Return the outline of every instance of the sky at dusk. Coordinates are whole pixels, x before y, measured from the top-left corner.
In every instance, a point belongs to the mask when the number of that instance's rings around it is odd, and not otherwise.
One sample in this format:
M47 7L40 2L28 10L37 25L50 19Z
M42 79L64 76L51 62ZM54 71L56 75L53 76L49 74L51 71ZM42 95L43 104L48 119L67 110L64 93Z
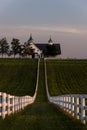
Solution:
M61 45L61 49L62 53L61 57L68 58L87 58L87 0L0 0L0 38L5 37L6 37L10 43L13 37L20 39L21 43L27 41L30 35L31 32L32 34L35 42L47 43L49 39L50 34L54 43L60 43Z

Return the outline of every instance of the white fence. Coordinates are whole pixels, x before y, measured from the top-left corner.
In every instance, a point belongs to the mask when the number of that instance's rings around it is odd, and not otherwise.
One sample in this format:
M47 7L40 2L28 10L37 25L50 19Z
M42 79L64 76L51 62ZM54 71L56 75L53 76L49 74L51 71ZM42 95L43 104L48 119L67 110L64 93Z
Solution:
M66 111L71 114L71 115L77 117L75 118L80 119L83 124L85 124L87 120L86 112L87 108L86 103L87 95L71 94L73 95L63 95L54 97L50 97L50 101L49 99L50 102L55 104L59 106L61 107L59 108L61 108L65 111Z
M67 95L53 96L54 97L50 96L48 89L47 79L46 68L46 63L44 60L45 64L44 63L45 67L45 78L46 88L48 99L51 103L58 105L59 107L65 111L66 111L74 117L75 116L78 120L79 118L84 125L87 121L87 115L86 117L87 112L86 114L87 107L86 102L87 104L87 94L80 94L82 95L78 94L71 94Z
M1 92L0 93L0 116L4 119L6 115L11 115L9 114L14 113L19 111L23 109L28 105L33 103L35 101L37 93L38 86L39 74L39 64L40 60L38 60L37 76L36 87L36 89L33 97L29 96L15 96Z
M3 93L0 92L0 117L1 115L4 120L6 114L8 114L8 115L12 113L17 112L23 109L32 102L32 97L28 96L24 96L20 97L16 96L13 96L9 94Z

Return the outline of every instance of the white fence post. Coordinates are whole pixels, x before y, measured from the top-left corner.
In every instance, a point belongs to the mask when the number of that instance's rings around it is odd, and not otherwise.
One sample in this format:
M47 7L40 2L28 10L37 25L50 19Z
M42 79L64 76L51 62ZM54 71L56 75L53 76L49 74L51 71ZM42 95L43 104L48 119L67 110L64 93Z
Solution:
M76 100L76 105L75 103L76 108L76 112L75 113L78 120L79 118L79 97L77 95Z
M63 105L65 111L65 100L66 102L65 97L64 95L63 100L64 102Z
M0 117L2 113L2 93L0 91Z
M2 118L4 119L5 118L6 110L6 93L2 93Z
M10 95L8 93L7 97L7 101L8 109L7 111L9 116L10 112Z
M74 113L75 106L74 105L74 101L75 99L73 95L71 98L71 103L72 101L71 106L71 110L72 116L76 115Z
M14 99L15 100L14 96L12 96L12 112L14 115L15 109L15 104L13 103L15 103Z
M85 98L83 97L81 97L81 121L84 125L86 123L85 118L85 108L84 110L85 104Z
M15 105L14 103L15 107L15 110L13 111L17 112L17 104L18 104L17 100L17 96L15 96Z
M68 113L68 96L66 96L66 110Z
M69 96L69 113L71 113L71 96Z
M19 110L21 110L21 97L19 97Z

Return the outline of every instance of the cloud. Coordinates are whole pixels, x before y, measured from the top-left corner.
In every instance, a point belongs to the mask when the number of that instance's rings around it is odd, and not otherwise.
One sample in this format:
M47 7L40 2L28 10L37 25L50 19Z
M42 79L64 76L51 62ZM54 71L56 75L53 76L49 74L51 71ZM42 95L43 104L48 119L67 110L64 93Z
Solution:
M52 32L56 32L69 33L79 33L82 31L79 29L70 27L58 26L42 26L44 25L40 26L30 26L22 25L24 26L19 26L19 29L24 30L28 30L28 29L40 31L45 31L50 32L48 31Z
M5 35L3 34L10 35L14 34L13 35L15 34L18 35L18 36L22 34L22 35L28 33L33 32L37 32L35 33L40 32L50 32L65 33L70 33L75 34L86 33L87 31L86 29L84 30L80 28L81 29L71 27L61 26L44 26L46 25L37 26L33 25L35 26L31 25L32 26L28 25L0 25L0 35Z
M66 34L70 35L71 33L71 36L80 36L85 34L86 36L87 32L87 28L77 28L62 26L51 26L43 25L37 26L33 25L29 26L31 25L0 25L0 38L5 37L7 37L7 39L12 39L14 37L18 38L23 40L27 38L28 35L29 37L30 33L31 33L35 35L35 36L40 35L38 36L46 37L46 36L54 33L56 34L60 33L62 36L62 38L66 36ZM74 34L76 35L73 35Z

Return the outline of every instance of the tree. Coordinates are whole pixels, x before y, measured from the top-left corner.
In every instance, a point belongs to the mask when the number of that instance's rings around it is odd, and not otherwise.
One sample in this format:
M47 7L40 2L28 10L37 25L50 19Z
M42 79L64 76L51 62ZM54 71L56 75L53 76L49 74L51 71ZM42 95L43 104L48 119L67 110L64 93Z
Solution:
M57 50L56 46L53 44L52 45L48 44L46 47L46 55L49 56L56 56L58 51Z
M3 58L3 54L8 54L9 46L7 41L6 38L2 38L0 41L0 52L2 55Z
M25 42L24 54L25 55L32 55L33 59L34 57L34 50L30 45L26 45L26 44Z
M16 54L20 53L20 43L19 39L13 38L11 43L12 47L12 51L14 55L14 58Z

